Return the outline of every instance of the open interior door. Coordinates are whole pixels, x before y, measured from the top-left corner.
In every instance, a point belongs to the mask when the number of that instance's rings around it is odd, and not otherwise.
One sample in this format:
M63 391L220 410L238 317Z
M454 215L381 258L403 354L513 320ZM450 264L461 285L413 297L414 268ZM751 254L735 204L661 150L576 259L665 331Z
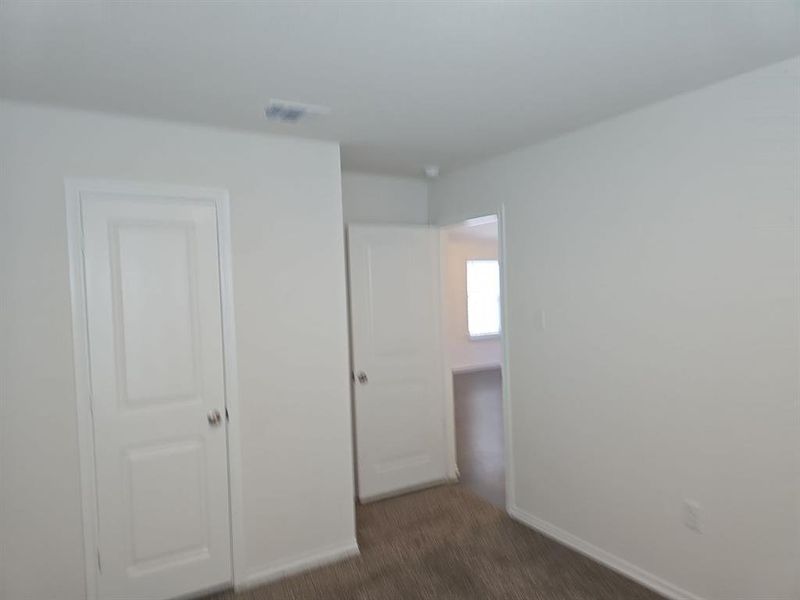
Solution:
M349 227L349 268L358 483L358 495L362 501L388 495L446 479L447 472L444 394L439 313L440 308L439 233L436 228L416 226L376 226L354 225Z

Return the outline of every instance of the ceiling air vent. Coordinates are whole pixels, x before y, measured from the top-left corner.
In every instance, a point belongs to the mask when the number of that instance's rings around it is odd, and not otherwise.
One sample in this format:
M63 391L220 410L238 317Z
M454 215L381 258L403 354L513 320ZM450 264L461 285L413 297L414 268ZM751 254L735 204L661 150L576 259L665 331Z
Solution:
M276 99L271 99L268 103L265 109L265 115L268 120L292 123L297 122L306 117L324 115L331 113L329 107Z

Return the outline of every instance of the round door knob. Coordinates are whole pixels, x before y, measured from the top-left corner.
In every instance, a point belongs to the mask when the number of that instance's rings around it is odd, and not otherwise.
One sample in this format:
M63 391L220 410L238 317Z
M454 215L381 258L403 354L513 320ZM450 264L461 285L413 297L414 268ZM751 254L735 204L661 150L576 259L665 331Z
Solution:
M209 424L213 426L217 426L222 422L222 418L221 414L219 410L213 409L208 412L207 417Z
M357 378L359 382L359 383L364 384L368 383L368 378L367 374L363 371L362 371L358 373Z

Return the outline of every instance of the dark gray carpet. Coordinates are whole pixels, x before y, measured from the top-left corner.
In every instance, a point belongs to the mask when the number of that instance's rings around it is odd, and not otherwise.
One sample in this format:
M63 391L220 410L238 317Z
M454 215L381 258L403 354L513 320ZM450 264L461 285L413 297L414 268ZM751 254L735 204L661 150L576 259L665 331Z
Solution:
M663 600L660 596L512 520L505 513L458 485L449 485L358 507L358 528L361 556L238 594L221 594L208 600L310 600L331 599L364 600L464 599L587 600Z

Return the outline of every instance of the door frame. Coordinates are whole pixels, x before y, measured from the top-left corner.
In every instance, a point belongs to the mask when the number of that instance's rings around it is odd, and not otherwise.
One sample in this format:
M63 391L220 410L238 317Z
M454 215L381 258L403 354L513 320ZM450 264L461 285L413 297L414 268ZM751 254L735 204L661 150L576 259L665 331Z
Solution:
M458 221L444 223L439 225L441 250L440 255L441 264L440 273L442 278L440 303L441 311L446 307L444 295L446 270L446 248L445 229L472 220L495 216L497 220L498 234L498 257L500 277L501 337L502 355L500 365L502 377L502 403L504 430L504 446L506 513L516 506L515 493L510 383L509 321L507 272L506 213L505 204L500 204L494 211L466 217ZM446 411L446 432L448 463L448 475L453 481L459 477L456 454L455 404L453 380L454 372L448 360L448 350L446 342L445 320L441 318L442 336L442 357Z
M82 505L86 600L98 600L98 580L100 561L97 533L98 517L94 447L94 428L90 390L90 371L87 310L83 250L83 233L81 203L82 193L99 192L130 197L169 197L178 199L212 201L216 209L220 289L225 406L228 414L226 426L227 440L229 515L231 543L232 586L239 587L244 583L246 562L244 541L241 433L239 414L238 385L234 312L229 194L226 190L165 184L95 179L79 179L69 178L64 180L72 319L73 347Z

